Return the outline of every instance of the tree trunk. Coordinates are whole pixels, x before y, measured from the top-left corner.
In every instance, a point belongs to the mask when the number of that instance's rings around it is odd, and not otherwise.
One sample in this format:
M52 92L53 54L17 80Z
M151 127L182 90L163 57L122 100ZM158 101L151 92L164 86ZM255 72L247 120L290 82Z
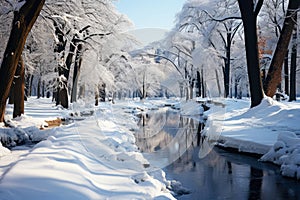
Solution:
M275 52L272 59L268 73L264 87L265 92L267 96L273 97L276 92L277 87L281 82L282 67L285 57L290 41L293 30L296 23L296 19L297 15L296 14L300 4L300 0L290 0L289 3L281 34L275 50Z
M71 41L69 49L69 52L65 62L66 67L65 67L64 71L64 75L68 81L69 77L70 70L73 60L73 56L75 55L76 45L76 40L75 35ZM76 56L75 63L77 58L77 54L76 52ZM78 50L77 51L78 53Z
M42 93L41 95L44 99L45 95L45 81L43 79L42 84Z
M106 94L106 85L104 82L99 88L99 97L101 102L105 102Z
M219 97L221 97L221 88L219 78L218 71L219 70L215 69L216 78L218 90Z
M205 98L206 98L206 89L204 79L204 72L202 67L201 72L201 76L202 74L201 79L202 93L202 97Z
M225 97L226 99L229 95L230 76L230 67L231 51L231 39L232 35L229 31L229 33L227 33L227 37L226 54L225 62L224 75L224 81L225 93Z
M73 82L72 87L71 102L76 102L77 96L77 88L80 72L80 70L82 62L82 51L83 45L81 44L79 44L77 48L76 56L75 61L74 69L73 74Z
M67 81L63 75L59 78L59 84L58 89L59 87L58 94L58 105L60 105L64 108L68 109L69 105L68 93L67 82Z
M20 116L22 115L20 114L24 114L24 106L25 80L25 72L24 63L21 55L19 62L17 66L15 77L14 96L14 105L13 114L13 118Z
M7 98L10 90L16 69L26 41L27 36L36 20L44 4L45 0L27 0L23 6L19 10L14 12L14 19L13 19L11 32L9 37L0 69L0 81L1 79L0 86L0 122L4 122L4 117L6 105Z
M291 57L291 61L290 84L290 96L289 101L296 101L296 79L297 61L297 35L298 33L297 28L297 24L295 24L294 29L294 31L292 41L292 48ZM295 18L296 20L297 18L297 13Z
M98 106L99 104L99 88L97 85L95 93L95 106Z
M25 93L24 100L27 101L27 99L30 95L30 89L31 91L30 87L31 88L32 79L33 75L29 74L26 76L25 83Z
M284 71L285 87L285 94L288 95L289 95L289 67L288 60L289 52L287 49L287 52L285 56L284 65Z
M201 72L197 71L197 84L198 92L197 97L201 97L201 78L200 73Z
M34 75L31 75L30 81L30 85L28 93L29 97L32 95L32 89L33 85Z
M84 98L85 96L85 85L81 85L79 89L79 98Z
M13 105L14 103L14 87L15 83L13 82L10 89L8 103L9 105Z
M37 98L39 99L41 96L41 78L40 76L38 80L37 91Z
M251 107L254 107L260 104L264 96L262 87L262 83L260 74L259 61L258 41L257 32L257 16L258 12L255 8L252 0L238 0L244 27L245 43L246 50L247 66L249 83L250 87L251 99Z

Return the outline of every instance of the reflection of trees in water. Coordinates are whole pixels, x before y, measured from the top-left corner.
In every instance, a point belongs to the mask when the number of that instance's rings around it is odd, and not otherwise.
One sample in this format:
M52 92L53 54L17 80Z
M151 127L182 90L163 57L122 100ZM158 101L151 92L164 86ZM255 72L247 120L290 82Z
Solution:
M251 167L250 170L251 178L250 176L249 191L249 195L248 199L251 200L256 200L261 199L262 182L263 178L263 172L262 170Z
M225 153L221 150L213 150L204 159L199 159L199 152L205 138L201 136L204 124L200 124L192 119L182 117L177 113L166 111L157 115L150 113L144 120L144 125L150 128L151 137L145 137L146 132L142 133L144 137L137 136L137 144L143 152L151 152L162 151L177 141L178 147L173 149L177 156L174 162L166 168L166 173L176 174L184 179L188 179L192 186L197 188L197 195L201 194L201 199L215 199L219 198L236 199L299 199L300 184L299 183L283 179L280 175L273 175L279 173L277 168L266 167L261 163L257 162L257 159L226 152ZM159 120L165 120L164 125L160 127ZM189 197L197 199L199 196L195 195L195 197L192 192ZM177 180L181 181L179 177Z
M136 134L136 143L139 148L142 152L154 152L171 146L171 149L177 150L180 155L190 146L194 139L195 135L194 131L197 127L197 126L192 119L180 117L180 113L168 110L164 110L163 112L156 112L150 113L146 115L141 115L139 123L140 129ZM175 148L172 148L173 144Z
M300 184L296 181L283 178L279 175L278 168L275 166L264 163L257 162L257 159L250 157L215 149L203 159L199 159L197 156L200 147L195 146L191 146L191 148L179 159L171 165L167 167L166 172L168 174L176 174L176 176L170 176L177 180L182 181L179 177L183 177L183 181L189 179L190 185L195 188L197 188L197 195L201 194L201 199L256 199L299 199ZM196 195L191 194L190 198L194 199ZM183 186L190 188L188 186L183 183Z

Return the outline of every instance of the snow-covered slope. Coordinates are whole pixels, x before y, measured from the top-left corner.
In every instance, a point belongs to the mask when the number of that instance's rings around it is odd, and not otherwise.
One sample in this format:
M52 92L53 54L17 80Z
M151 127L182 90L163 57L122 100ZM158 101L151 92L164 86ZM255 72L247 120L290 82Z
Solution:
M124 121L124 116L112 112L105 107L102 109L95 109L95 114L85 120L53 129L52 134L45 140L37 144L31 149L25 149L18 154L15 150L10 153L2 147L4 151L3 155L0 159L0 187L1 199L8 199L12 200L23 199L57 199L80 199L84 200L89 199L174 199L167 187L171 184L164 178L164 172L160 170L147 172L148 163L138 151L134 143L135 139L132 132L129 131L130 123L134 123L129 117ZM45 111L44 116L52 112Z
M260 161L268 161L281 165L282 175L300 179L300 121L300 102L278 102L266 97L259 106L249 109L249 101L240 100L236 101L231 99L226 101L227 108L226 113L226 118L223 125L223 129L219 139L219 145L237 149L241 152L244 152L260 154L265 154Z

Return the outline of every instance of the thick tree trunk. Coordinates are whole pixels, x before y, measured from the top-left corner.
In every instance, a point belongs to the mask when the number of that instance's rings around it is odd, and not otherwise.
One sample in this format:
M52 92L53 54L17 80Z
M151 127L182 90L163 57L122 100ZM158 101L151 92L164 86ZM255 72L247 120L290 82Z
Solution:
M247 64L248 75L250 88L251 98L251 107L254 107L260 104L264 96L262 86L261 76L260 76L258 44L257 29L257 15L258 11L254 13L255 8L252 0L238 0L244 27L245 41L246 52Z
M272 59L268 73L264 87L265 92L267 96L273 97L276 92L277 87L281 82L282 67L285 57L290 41L294 26L296 22L297 12L298 7L299 9L300 1L298 0L290 0L289 3L288 8L284 22L284 23L280 37L276 47L275 52Z
M297 36L298 32L297 30L297 26L295 23L293 36L292 43L291 61L290 84L290 96L289 101L296 101L296 79L297 61ZM297 14L295 18L296 20L297 18Z
M23 114L24 114L24 106L25 80L25 69L23 60L21 55L19 62L17 66L15 77L14 96L14 105L13 114L13 118L20 116Z
M11 105L15 104L14 103L14 87L15 83L12 83L9 94L8 104Z
M6 48L2 62L0 70L0 81L1 79L0 86L0 122L4 122L4 118L6 103L12 83L16 69L26 41L27 36L36 20L44 4L45 0L27 0L23 6L21 7L19 11L15 11L10 36Z

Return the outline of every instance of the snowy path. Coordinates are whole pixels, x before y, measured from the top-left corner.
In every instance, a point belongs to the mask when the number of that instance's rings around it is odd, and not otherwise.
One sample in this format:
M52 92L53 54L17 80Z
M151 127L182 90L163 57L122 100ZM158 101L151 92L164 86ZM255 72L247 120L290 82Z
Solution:
M119 122L122 119L108 111L101 111L97 111L99 118L94 116L82 121L66 126L55 128L51 135L48 139L37 144L32 150L28 151L24 150L19 154L14 152L10 154L0 158L0 164L2 175L0 181L0 187L1 199L17 200L18 199L57 199L85 199L174 199L166 187L169 182L165 180L163 172L159 170L155 172L146 172L145 165L147 162L137 150L134 141L134 135L128 130L128 126L121 126ZM12 158L10 163L8 157ZM56 111L50 112L50 115Z

